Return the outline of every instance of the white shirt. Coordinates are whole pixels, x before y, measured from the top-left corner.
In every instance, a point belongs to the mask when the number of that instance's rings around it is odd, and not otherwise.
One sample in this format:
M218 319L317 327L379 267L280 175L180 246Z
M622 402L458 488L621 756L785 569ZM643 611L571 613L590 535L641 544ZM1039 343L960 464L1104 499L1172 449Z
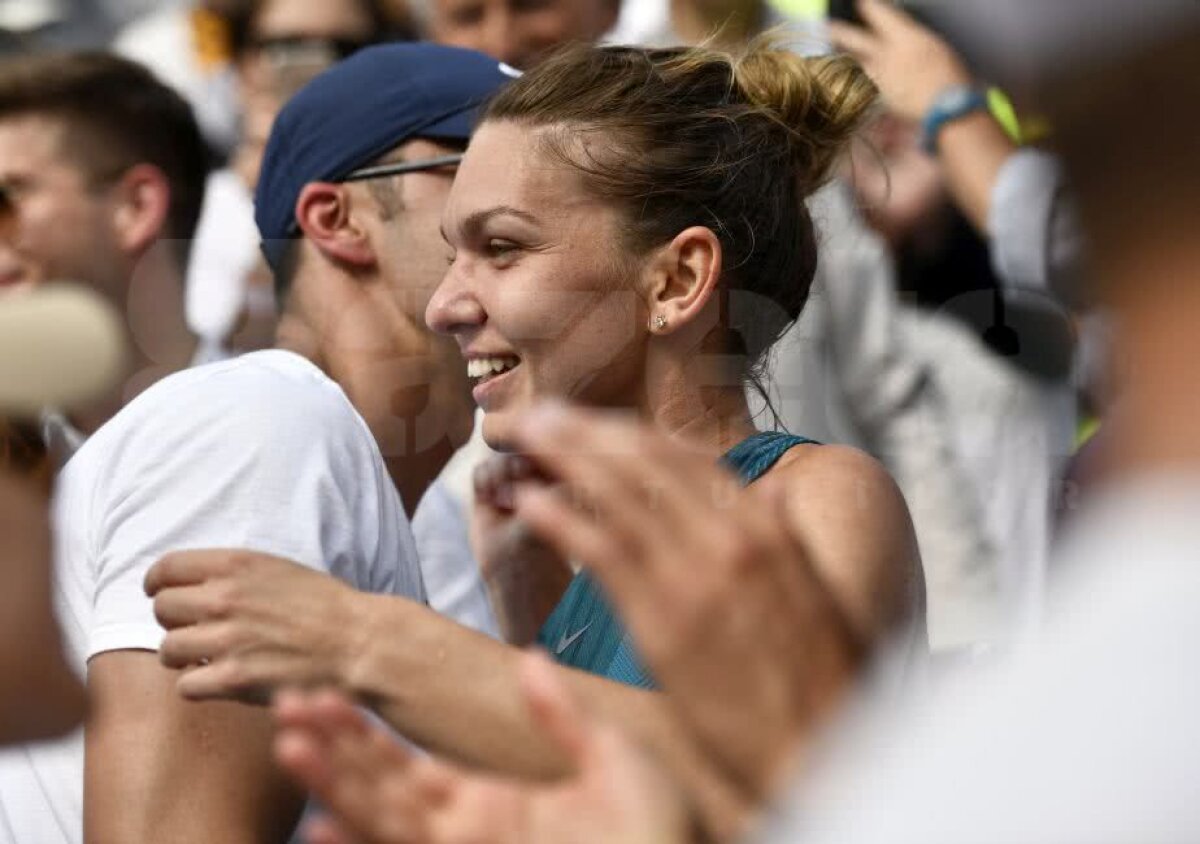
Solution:
M106 651L132 649L157 650L164 636L142 587L146 571L167 552L192 548L236 547L278 555L333 574L359 589L426 599L414 544L400 499L368 427L337 384L306 359L285 351L267 351L178 373L147 390L92 436L61 471L55 505L55 601L71 664L84 677L89 658ZM67 740L0 753L0 842L53 844L82 841L83 739L79 731Z
M443 475L431 485L420 501L412 519L412 527L430 607L439 613L463 625L497 639L501 637L499 627L481 571L470 544L468 505L456 495L447 477Z
M227 356L223 350L246 305L249 288L247 280L259 257L259 241L251 192L236 173L227 168L213 172L207 179L203 205L192 247L186 279L186 313L188 325L201 341L196 362L207 362Z

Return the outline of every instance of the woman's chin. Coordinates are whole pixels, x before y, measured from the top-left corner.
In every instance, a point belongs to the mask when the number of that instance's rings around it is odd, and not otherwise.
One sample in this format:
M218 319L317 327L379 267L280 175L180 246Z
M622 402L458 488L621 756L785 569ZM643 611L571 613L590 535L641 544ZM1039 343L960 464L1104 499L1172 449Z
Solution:
M514 451L513 433L515 429L516 413L506 409L501 411L494 411L485 413L482 418L481 429L482 437L487 446L495 451L506 452Z

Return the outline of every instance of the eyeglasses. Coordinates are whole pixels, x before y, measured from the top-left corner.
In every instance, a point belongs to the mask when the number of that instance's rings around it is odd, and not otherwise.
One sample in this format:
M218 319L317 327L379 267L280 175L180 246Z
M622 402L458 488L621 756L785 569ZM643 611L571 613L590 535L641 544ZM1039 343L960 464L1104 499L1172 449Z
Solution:
M426 171L460 164L465 155L460 153L409 162L397 162L370 166L355 170L338 181L343 182L353 182L387 177L409 173Z
M278 64L286 64L317 60L332 63L349 57L360 50L377 43L372 39L358 39L297 35L281 35L257 37L250 40L248 47L263 53L272 61Z

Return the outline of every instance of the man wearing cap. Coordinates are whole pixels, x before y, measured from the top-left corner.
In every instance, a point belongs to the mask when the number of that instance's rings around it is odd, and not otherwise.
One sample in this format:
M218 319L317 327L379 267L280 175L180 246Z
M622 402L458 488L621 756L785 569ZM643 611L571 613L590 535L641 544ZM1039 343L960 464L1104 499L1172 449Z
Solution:
M0 767L0 827L17 842L286 841L304 802L271 763L269 713L248 705L186 703L176 692L177 673L162 667L156 654L164 635L142 585L149 566L169 551L201 547L243 547L293 558L323 580L330 573L353 588L425 600L426 590L402 500L412 507L470 428L472 412L464 369L453 344L434 339L423 326L424 303L443 271L437 227L457 153L464 147L476 108L510 78L493 59L455 48L407 44L369 48L316 80L283 111L266 155L257 201L265 252L286 295L277 348L175 375L150 388L91 436L60 474L56 515L59 604L70 657L86 678L91 712L85 734L52 746L33 747ZM169 602L156 608L163 621L179 621ZM220 600L233 609L240 597L231 591Z

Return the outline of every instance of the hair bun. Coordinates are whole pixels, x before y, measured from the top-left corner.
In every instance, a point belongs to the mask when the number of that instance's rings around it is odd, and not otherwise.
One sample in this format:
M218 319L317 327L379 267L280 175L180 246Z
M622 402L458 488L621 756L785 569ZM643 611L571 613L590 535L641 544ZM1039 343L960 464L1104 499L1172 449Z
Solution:
M846 55L803 57L768 40L758 40L734 66L734 81L748 102L766 110L789 130L801 169L800 176L807 192L814 190L830 178L836 163L878 100L878 90L857 61Z

